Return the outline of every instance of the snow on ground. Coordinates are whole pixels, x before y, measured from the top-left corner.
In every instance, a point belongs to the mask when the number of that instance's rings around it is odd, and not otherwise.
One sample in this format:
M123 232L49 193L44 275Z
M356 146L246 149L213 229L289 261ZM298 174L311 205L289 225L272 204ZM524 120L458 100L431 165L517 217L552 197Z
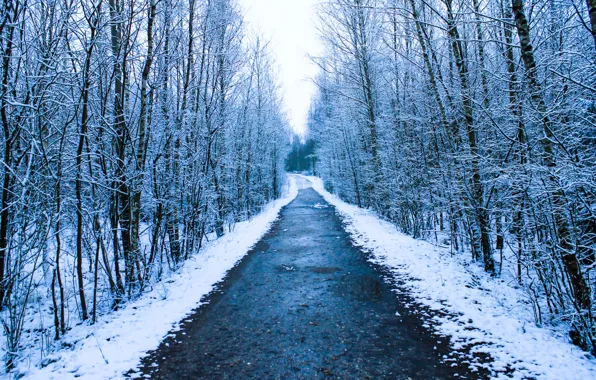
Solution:
M147 351L157 348L159 344L172 329L178 328L178 323L200 305L202 297L212 291L214 287L263 236L277 217L280 209L295 198L299 189L308 183L302 179L290 176L289 185L283 198L269 204L263 212L249 221L236 224L233 231L216 240L209 243L196 255L190 258L176 274L160 283L154 285L154 289L135 301L129 303L122 309L102 317L92 327L87 324L76 326L62 340L63 346L67 347L49 355L43 361L43 368L36 362L20 362L16 370L6 376L22 376L33 379L103 379L122 378L124 373L138 365L141 359ZM29 358L40 357L35 353L30 353Z
M290 186L283 198L270 204L263 212L250 221L237 224L233 232L207 244L201 252L187 261L178 273L154 286L152 291L118 311L101 317L95 326L80 325L73 328L62 341L64 348L45 357L42 368L33 358L40 357L39 353L30 352L30 362L20 362L14 372L6 376L22 375L26 378L43 379L100 379L121 378L123 373L136 366L147 351L157 348L164 337L201 303L201 299L213 289L248 251L268 230L282 207L294 199L299 189L312 185L343 216L348 231L356 243L372 253L372 260L392 271L397 278L404 281L419 302L433 309L448 311L448 316L435 316L437 332L451 337L455 349L460 349L471 343L475 344L473 351L489 353L495 360L490 368L498 378L507 366L515 370L513 378L582 379L596 379L596 362L587 354L571 344L562 332L536 327L531 309L523 292L485 274L480 267L461 256L452 256L449 251L398 233L392 224L381 220L371 212L346 203L324 190L323 184L320 178L290 175Z
M427 242L414 239L398 232L393 224L379 219L374 213L343 202L336 196L327 192L320 178L302 176L312 182L313 188L343 216L347 230L356 244L371 252L371 261L386 267L399 279L406 282L406 286L420 303L432 309L446 311L449 315L433 317L437 333L450 337L455 350L461 349L470 344L474 344L473 351L489 353L495 360L489 367L495 378L509 378L503 372L508 367L514 371L510 376L515 378L574 379L596 379L596 360L588 354L571 344L567 336L562 332L536 326L530 304L522 291L507 284L502 280L491 278L476 264L468 262L462 255L452 256L449 250L437 247ZM469 356L459 360L471 360Z

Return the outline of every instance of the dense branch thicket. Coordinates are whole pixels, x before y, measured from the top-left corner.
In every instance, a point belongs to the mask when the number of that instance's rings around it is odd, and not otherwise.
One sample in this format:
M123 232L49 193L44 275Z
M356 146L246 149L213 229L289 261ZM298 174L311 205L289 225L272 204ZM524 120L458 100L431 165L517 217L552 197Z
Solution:
M233 0L121 0L41 1L3 0L0 9L0 123L2 127L0 169L2 184L0 223L0 305L9 365L20 352L23 333L35 329L42 353L79 321L94 323L98 315L136 297L195 252L210 234L221 236L227 227L258 212L265 203L279 196L283 180L283 167L289 141L272 62L262 41L245 38L242 16Z
M438 238L455 252L468 251L492 275L510 276L527 291L538 323L568 323L573 341L588 350L595 350L594 299L594 251L596 247L596 25L596 5L593 0L548 1L494 0L332 0L320 8L320 30L327 52L316 60L322 70L316 81L320 91L312 106L309 129L317 144L318 169L328 188L350 202L373 209L415 237Z

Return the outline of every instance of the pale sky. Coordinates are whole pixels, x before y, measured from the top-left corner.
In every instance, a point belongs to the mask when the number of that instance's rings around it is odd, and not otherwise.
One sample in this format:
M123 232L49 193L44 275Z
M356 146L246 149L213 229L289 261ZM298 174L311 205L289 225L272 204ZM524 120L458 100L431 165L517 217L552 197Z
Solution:
M266 39L270 41L270 49L279 68L279 78L282 89L285 106L292 128L299 133L306 131L307 117L311 99L315 92L315 86L310 79L317 73L317 67L309 60L308 55L316 55L320 53L321 47L314 24L315 10L315 4L321 0L238 0L245 9L249 30L256 31Z

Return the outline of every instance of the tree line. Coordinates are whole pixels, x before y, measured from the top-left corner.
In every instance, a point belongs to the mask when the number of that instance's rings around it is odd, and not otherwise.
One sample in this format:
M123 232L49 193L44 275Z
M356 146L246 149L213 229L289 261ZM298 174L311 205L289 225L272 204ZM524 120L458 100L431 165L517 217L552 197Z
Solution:
M327 187L349 202L372 209L398 226L403 232L450 246L453 254L468 251L491 275L511 278L526 292L538 324L567 323L572 341L589 351L596 349L594 310L596 227L596 2L592 0L470 0L333 0L320 5L318 25L326 53L314 59L322 71L315 80L319 90L310 112L309 131L316 144L318 167Z
M234 223L252 217L267 202L281 195L284 161L289 141L272 59L262 38L248 37L242 14L234 0L3 0L0 9L0 121L2 129L0 140L2 186L0 220L0 317L6 339L9 367L22 349L22 333L37 329L36 343L44 353L77 322L94 323L99 315L137 297L200 248L209 237L223 235ZM35 313L48 314L52 323L30 326Z
M316 166L316 162L317 160L315 152L316 149L314 140L308 139L303 140L300 136L294 134L290 150L286 158L285 165L286 172L305 172L313 175L317 175Z

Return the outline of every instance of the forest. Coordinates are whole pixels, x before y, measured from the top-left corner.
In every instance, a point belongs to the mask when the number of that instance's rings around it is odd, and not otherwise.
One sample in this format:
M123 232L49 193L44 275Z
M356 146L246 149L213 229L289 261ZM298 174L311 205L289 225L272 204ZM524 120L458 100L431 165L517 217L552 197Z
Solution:
M2 188L0 222L0 311L7 350L7 366L32 343L45 352L74 326L82 322L92 324L102 315L138 297L167 274L176 270L183 260L200 250L204 241L225 234L236 223L257 214L265 204L278 197L284 183L284 161L289 145L289 133L275 76L274 62L266 43L246 32L241 9L231 0L116 0L44 1L2 0L0 11L1 88L0 100ZM35 339L21 339L34 328Z
M315 60L321 71L315 80L319 90L310 110L309 132L316 145L317 170L329 190L357 206L373 209L405 233L450 247L452 255L470 255L491 275L508 279L526 293L538 325L566 324L571 340L588 351L596 348L596 332L594 309L596 229L596 2L592 0L469 0L338 0L320 4L317 26L326 52Z
M535 326L565 330L565 343L583 355L596 354L596 0L318 0L312 20L323 50L310 57L319 73L310 79L316 89L307 110L307 130L296 133L281 88L274 44L258 31L251 30L241 0L0 0L0 346L7 373L21 365L48 371L57 360L53 352L84 352L82 340L69 344L69 333L86 329L92 337L109 318L177 282L186 266L211 247L197 272L206 276L186 279L195 283L224 281L228 272L271 229L280 245L262 250L280 258L342 256L363 253L353 232L361 228L374 236L390 236L384 243L412 240L446 251L453 263L466 256L481 275L465 272L469 287L521 293ZM303 275L304 281L265 284L294 293L293 283L319 291L319 275L341 283L350 272L338 264L301 270L284 262L265 274ZM370 304L339 302L337 311L359 336L357 315L347 312ZM352 259L371 274L372 293L389 287L365 262ZM385 296L383 320L366 320L367 326L401 316ZM246 310L255 315L286 302L249 303ZM214 285L184 304L197 307ZM294 315L304 315L316 309L301 301ZM427 257L427 245L416 246L416 259ZM346 287L321 295L332 301ZM282 218L288 229L270 228ZM349 354L337 354L349 370ZM313 329L320 324L309 320L304 329ZM316 236L327 245L317 251Z

